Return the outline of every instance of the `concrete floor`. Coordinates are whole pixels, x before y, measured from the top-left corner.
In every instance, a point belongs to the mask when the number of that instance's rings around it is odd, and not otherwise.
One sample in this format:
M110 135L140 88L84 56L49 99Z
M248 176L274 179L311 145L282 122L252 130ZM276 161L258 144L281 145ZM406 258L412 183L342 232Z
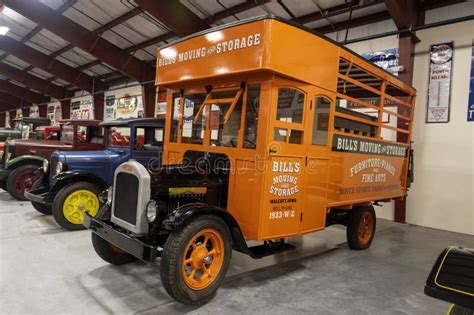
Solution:
M345 229L332 227L323 232L290 240L300 246L297 250L255 261L234 251L227 278L214 299L206 305L196 308L181 305L170 299L160 284L158 267L138 262L130 265L117 267L106 264L93 252L88 231L67 232L59 228L51 217L38 214L29 203L13 201L8 194L0 190L0 313L5 314L103 314L112 313L123 314L138 313L142 314L177 313L187 312L197 314L265 313L282 314L305 313L330 314L445 314L449 304L429 298L423 294L424 283L433 263L442 249L450 245L474 247L474 237L415 226L397 224L379 219L376 237L370 249L358 252L349 250L345 244Z

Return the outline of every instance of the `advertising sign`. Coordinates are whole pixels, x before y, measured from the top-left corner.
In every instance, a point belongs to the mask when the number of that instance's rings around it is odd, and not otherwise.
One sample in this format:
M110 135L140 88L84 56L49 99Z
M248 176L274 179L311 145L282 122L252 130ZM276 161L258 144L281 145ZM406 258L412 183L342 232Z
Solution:
M468 104L467 121L469 122L473 122L474 120L474 41L473 39L472 45L471 64L469 94Z
M366 53L362 54L363 57L383 69L395 75L398 75L399 55L398 48L389 49L371 52Z
M428 123L445 123L449 122L450 104L450 93L451 83L452 67L453 49L454 45L452 41L445 43L432 45L430 51L430 66L429 75L428 98L426 121Z
M138 85L137 87L126 88L109 92L105 94L105 114L104 116L106 121L108 120L123 119L144 117L144 113L143 102L141 93L141 89Z
M7 110L7 112L5 112L5 128L11 128L10 119L10 114Z
M70 113L71 119L77 119L75 120L84 119L94 119L94 113L93 100L92 96L86 96L84 97L76 98L71 100L71 106Z
M62 118L62 113L61 106L60 102L52 102L54 103L49 103L47 106L47 118L49 118L53 124L57 125Z
M34 105L29 108L29 117L36 118L40 117L39 116L39 109L38 105Z

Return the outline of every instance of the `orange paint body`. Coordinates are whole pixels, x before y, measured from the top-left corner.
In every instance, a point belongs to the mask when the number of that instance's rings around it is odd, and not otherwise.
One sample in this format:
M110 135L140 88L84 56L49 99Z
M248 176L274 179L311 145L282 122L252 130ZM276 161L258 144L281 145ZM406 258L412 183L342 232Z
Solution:
M355 54L327 39L274 18L264 18L224 28L210 33L197 34L158 51L157 62L156 85L169 89L167 98L168 108L166 122L164 164L178 164L187 150L226 154L231 161L227 209L237 220L245 236L250 239L263 240L299 235L325 229L327 214L333 209L349 209L354 205L403 198L406 194L406 184L415 94L414 89ZM213 145L211 104L201 114L208 128L202 132L202 144L183 142L183 124L186 119L183 97L176 101L177 93L205 92L208 85L215 89L232 87L239 90L242 80L248 86L254 83L260 83L258 119L255 148L247 148L245 142L245 113L248 105L246 88L242 90L242 113L235 147ZM278 118L279 112L287 110L278 104L287 97L285 87L298 92L298 97L291 100L302 103L301 109L290 118ZM366 116L354 116L338 109L349 103L371 108L378 117L368 121ZM407 121L407 129L399 129L383 122L384 115L389 113ZM399 143L382 139L383 129L406 134L406 142ZM376 96L379 104L370 103L367 97L347 96L351 88L365 90ZM361 69L380 80L379 86L358 77L350 71L356 68ZM397 116L397 110L382 106L389 101L407 108L407 117ZM340 127L341 122L347 126L349 120L368 130L363 132ZM388 86L404 93L403 98L386 94ZM328 105L323 112L315 114L319 100L326 100ZM173 137L173 118L178 123L177 138ZM341 72L341 59L346 63L344 73ZM323 144L313 144L318 136Z

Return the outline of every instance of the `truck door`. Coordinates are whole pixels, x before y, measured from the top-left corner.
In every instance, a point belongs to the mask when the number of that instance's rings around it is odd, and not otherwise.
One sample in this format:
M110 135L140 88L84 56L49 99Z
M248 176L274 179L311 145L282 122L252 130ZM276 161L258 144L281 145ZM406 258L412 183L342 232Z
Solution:
M329 176L330 148L328 144L330 116L330 110L333 102L333 98L329 97L327 91L315 94L310 101L310 109L307 121L309 136L307 148L305 168L306 172L304 187L304 199L303 210L301 225L301 233L307 233L325 228L327 195Z
M161 166L163 145L163 128L147 127L135 127L135 135L133 143L132 154L132 158L136 160L140 163L144 165L150 171L155 168Z
M264 207L262 218L262 238L267 239L284 237L298 234L302 211L304 191L303 192L304 178L305 148L304 144L306 117L309 102L306 94L302 88L287 80L276 80L272 93L272 103L270 107L270 117L269 140L267 144L267 158L266 156Z

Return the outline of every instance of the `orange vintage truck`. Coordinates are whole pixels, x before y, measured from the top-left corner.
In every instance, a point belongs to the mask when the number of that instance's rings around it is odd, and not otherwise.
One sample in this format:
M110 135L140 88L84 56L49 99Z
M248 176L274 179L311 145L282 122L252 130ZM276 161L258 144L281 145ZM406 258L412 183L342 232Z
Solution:
M406 197L411 137L416 90L341 45L300 25L274 17L260 17L218 27L187 37L158 50L156 85L168 89L164 155L162 168L149 171L133 159L116 168L114 187L109 190L108 203L95 218L86 215L84 224L92 230L92 242L98 255L112 264L123 264L138 259L155 263L161 257L160 269L162 282L169 295L183 303L200 304L211 298L224 278L233 249L257 258L291 249L285 238L320 231L333 224L346 224L349 248L358 250L369 248L375 234L376 220L373 204ZM383 119L386 113L396 118L399 124L387 123ZM249 247L246 240L261 241L260 245Z

